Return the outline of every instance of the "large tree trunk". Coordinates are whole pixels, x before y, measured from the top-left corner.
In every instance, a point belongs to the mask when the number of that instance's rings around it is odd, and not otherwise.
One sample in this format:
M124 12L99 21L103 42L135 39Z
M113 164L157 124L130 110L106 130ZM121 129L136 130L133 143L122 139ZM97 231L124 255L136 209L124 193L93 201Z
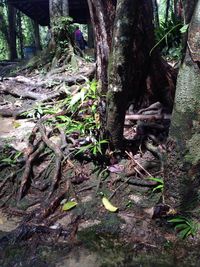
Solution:
M128 107L128 103L131 101L138 107L147 89L147 83L152 92L152 100L156 101L160 101L166 106L170 108L172 107L172 95L170 92L170 87L173 92L174 90L174 83L170 67L161 59L158 49L153 49L155 42L153 20L153 12L152 1L140 0L141 1L122 0L118 0L113 37L112 54L110 58L109 69L109 91L107 97L107 130L111 140L114 149L123 149L123 133L125 113Z
M100 89L103 93L107 92L108 81L107 70L108 66L108 62L111 46L112 41L113 23L115 15L115 10L116 0L88 0L89 7L91 19L93 25L95 40L96 51L97 71L97 78L101 84L100 85Z
M109 83L107 99L107 130L110 136L111 141L115 148L121 150L123 147L122 139L123 135L124 121L129 97L131 91L135 98L136 96L139 84L135 84L140 81L140 76L143 71L140 67L143 61L142 57L140 62L136 54L136 50L138 46L137 29L138 15L138 0L118 0L117 5L113 36L112 52L109 64ZM137 69L132 67L138 63ZM139 76L136 83L136 76Z
M168 203L175 206L178 206L181 211L189 210L199 208L200 202L200 151L199 147L200 143L200 68L200 34L199 36L200 28L200 1L198 1L191 22L188 35L186 56L180 68L178 77L175 101L170 132L170 135L174 142L175 146L169 155L168 164L166 169L165 186L165 196ZM166 172L171 168L172 172Z
M82 53L79 49L75 47L75 44L70 32L69 31L69 20L66 18L69 14L69 5L68 0L50 0L49 2L50 24L51 35L51 39L49 43L49 50L51 51L51 55L55 55L52 61L52 68L53 68L57 65L58 61L59 61L61 65L66 64L71 60L71 57L75 51L76 54L82 55ZM63 59L60 61L61 57Z
M9 56L10 60L14 60L17 59L16 39L16 10L12 5L8 4L8 13L9 31Z

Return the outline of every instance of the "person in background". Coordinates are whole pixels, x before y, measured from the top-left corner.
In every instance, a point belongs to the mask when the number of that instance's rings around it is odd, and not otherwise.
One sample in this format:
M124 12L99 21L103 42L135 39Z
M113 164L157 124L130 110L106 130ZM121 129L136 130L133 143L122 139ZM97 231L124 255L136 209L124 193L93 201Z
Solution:
M80 27L76 27L75 34L74 32L75 41L79 48L83 51L85 50L85 41L83 37L83 35L80 29L78 28Z

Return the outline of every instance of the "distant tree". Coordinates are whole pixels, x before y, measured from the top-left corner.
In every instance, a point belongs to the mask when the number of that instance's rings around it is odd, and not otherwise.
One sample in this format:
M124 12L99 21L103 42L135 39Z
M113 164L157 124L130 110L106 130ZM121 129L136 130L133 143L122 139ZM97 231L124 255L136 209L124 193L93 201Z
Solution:
M0 5L0 35L0 39L1 59L2 57L7 58L8 56L8 52L7 54L9 39L8 27L7 18L7 11L5 7L5 3L3 2L1 2Z
M40 36L39 24L35 21L33 21L34 38L35 46L36 47L36 51L40 51L42 49L41 45Z
M17 59L18 56L17 55L16 36L16 10L12 5L8 3L8 30L9 40L8 44L9 48L9 56L10 60L14 60Z
M23 48L24 46L24 40L23 36L22 23L22 16L20 11L18 9L17 14L17 30L18 44L18 48L20 52L21 58L24 58Z

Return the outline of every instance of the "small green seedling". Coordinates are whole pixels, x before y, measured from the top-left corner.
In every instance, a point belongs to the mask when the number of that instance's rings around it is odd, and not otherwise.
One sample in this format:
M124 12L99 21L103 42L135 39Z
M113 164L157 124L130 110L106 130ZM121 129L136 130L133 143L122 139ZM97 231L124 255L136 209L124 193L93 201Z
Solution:
M189 236L195 236L199 228L199 224L196 222L183 216L177 216L172 219L168 220L169 223L173 223L174 225L174 229L179 232L178 233L179 237L183 239L187 238Z
M150 181L154 181L158 183L154 186L154 187L152 191L153 192L157 191L158 192L163 192L164 188L164 182L162 178L158 178L153 177L149 178Z

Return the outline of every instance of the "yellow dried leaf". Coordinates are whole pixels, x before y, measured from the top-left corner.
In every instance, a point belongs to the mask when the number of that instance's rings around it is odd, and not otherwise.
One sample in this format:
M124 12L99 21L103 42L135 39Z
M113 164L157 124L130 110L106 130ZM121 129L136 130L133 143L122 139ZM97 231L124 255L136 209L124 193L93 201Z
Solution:
M118 209L118 207L113 206L109 200L105 197L103 197L102 200L102 202L104 206L108 211L112 212L116 212Z

